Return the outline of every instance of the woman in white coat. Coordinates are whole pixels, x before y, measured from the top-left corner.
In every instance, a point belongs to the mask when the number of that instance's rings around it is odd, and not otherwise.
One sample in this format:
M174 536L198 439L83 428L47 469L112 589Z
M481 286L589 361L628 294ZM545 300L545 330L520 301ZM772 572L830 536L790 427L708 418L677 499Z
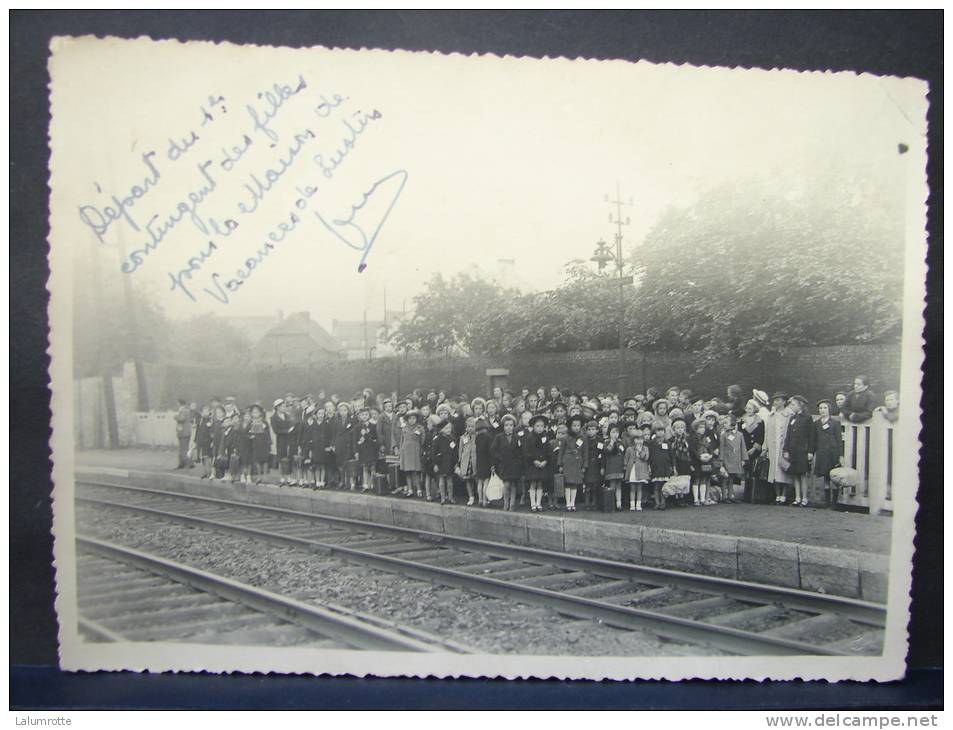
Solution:
M776 499L776 504L786 504L786 487L793 484L794 478L783 469L781 463L788 424L791 415L786 406L788 394L778 391L771 396L772 409L765 421L765 435L764 448L769 461L769 470L766 482L774 484Z

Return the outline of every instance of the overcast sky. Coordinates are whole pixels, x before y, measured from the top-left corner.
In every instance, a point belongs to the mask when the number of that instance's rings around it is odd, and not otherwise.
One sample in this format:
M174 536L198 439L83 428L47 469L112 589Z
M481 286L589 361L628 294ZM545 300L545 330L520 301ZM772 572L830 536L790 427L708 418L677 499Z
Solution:
M619 182L632 224L624 231L628 245L639 243L666 206L688 204L700 191L727 180L758 176L780 190L810 184L812 168L832 162L888 179L903 174L897 143L922 144L914 135L923 115L921 86L867 76L697 69L620 62L548 61L405 54L247 49L225 46L115 42L75 47L69 63L52 64L59 83L54 98L54 240L87 256L95 247L110 256L110 277L129 277L135 287L153 291L169 317L186 317L205 312L241 316L306 310L327 326L332 319L360 319L372 288L369 317L379 317L385 284L388 308L399 309L434 271L450 275L480 263L492 270L497 259L513 259L527 289L556 286L566 261L589 257L598 238L613 241L605 197ZM211 178L215 183L195 209L205 233L186 215L130 273L119 272L118 241L131 253L149 240L145 225L154 214L164 220ZM394 200L361 273L356 270L361 256L320 223L347 217L348 207L383 179L355 220L371 230ZM306 184L319 188L302 209L299 222L235 291L223 294L215 285L231 278L291 213ZM244 187L255 173L262 182L296 144L298 153L252 214L238 211L254 200ZM121 199L153 173L141 156L150 151L160 179L108 226L105 207L115 193ZM323 175L314 155L328 162L350 132L343 121L361 131L330 179ZM279 83L294 88L306 83L276 109L257 95ZM247 134L253 143L228 172L222 168L223 147L229 150ZM193 130L199 139L175 161L168 159L169 140L187 138ZM217 244L205 261L194 260L192 278L178 276L195 300L171 283L210 243ZM228 237L210 233L208 217L240 223ZM274 111L266 130L254 128L249 102L261 119ZM352 228L336 228L354 242ZM211 159L206 178L198 166ZM209 95L225 99L209 105Z

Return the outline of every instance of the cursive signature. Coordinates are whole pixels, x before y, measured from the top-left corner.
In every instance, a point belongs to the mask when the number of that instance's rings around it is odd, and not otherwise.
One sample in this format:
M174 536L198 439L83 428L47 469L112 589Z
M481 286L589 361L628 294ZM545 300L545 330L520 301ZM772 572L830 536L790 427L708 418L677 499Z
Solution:
M333 219L330 224L317 210L315 215L327 229L341 241L353 249L363 252L358 267L358 272L363 272L366 268L366 261L372 247L380 231L401 194L409 176L406 170L398 170L376 181L367 192L363 193L361 199L357 204L350 206L350 215L343 219ZM355 220L379 191L381 193L372 209L379 211L383 208L383 213L378 216L362 214L367 220L359 222Z

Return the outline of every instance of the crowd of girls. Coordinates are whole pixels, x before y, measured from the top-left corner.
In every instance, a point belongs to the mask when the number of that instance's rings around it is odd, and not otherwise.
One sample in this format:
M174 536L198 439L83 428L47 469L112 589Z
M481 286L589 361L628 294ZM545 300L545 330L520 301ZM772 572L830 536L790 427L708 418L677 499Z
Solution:
M467 505L492 506L487 487L495 477L502 481L502 509L511 511L527 505L531 511L609 508L632 510L750 501L807 507L810 480L821 480L827 506L838 502L838 486L830 481L830 471L842 463L841 421L856 423L879 417L895 422L899 405L896 392L887 391L880 406L863 376L856 377L853 390L810 404L802 395L754 390L747 397L739 386L729 386L726 398L703 399L678 386L623 398L613 394L574 393L555 387L515 392L498 388L487 398L419 390L400 398L367 389L347 400L320 392L299 397L291 393L274 401L268 413L259 402L240 409L235 398L213 398L201 407L181 402L176 418L180 445L179 468L190 468L198 461L202 478L367 491L381 488L406 497L451 503L465 492Z

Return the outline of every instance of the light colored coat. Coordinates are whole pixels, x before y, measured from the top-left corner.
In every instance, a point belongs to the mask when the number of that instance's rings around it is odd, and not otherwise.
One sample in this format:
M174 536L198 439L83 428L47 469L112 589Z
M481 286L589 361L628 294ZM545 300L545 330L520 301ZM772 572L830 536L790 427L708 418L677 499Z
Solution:
M460 470L460 475L465 478L475 478L477 466L476 437L476 433L464 433L459 440L458 455L458 466Z
M794 477L781 469L779 463L787 433L787 429L791 414L786 408L778 412L772 412L765 421L765 437L764 448L769 460L769 469L767 479L769 483L793 484Z

